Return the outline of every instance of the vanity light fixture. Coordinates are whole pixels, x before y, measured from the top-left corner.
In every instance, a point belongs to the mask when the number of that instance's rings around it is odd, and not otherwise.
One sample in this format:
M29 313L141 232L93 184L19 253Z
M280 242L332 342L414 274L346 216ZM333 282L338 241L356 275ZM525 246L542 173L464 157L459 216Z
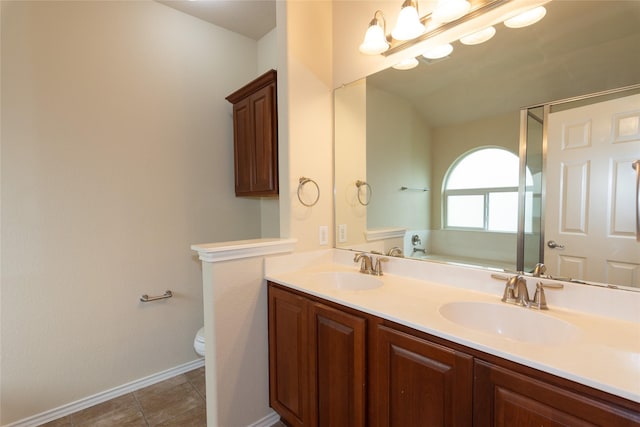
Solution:
M363 42L359 48L360 52L370 55L380 54L388 50L389 46L386 37L386 22L383 13L378 9L374 14L373 18L370 22Z
M471 4L466 0L438 0L436 6L431 15L434 20L440 23L445 23L453 21L465 15L471 9Z
M459 39L461 43L467 45L475 45L483 43L490 39L496 34L496 30L492 25L481 30L465 36Z
M369 24L364 40L359 48L361 53L372 55L382 54L388 56L429 39L431 37L470 21L498 8L507 3L528 2L532 0L437 0L436 7L424 16L420 18L418 8L418 0L404 0L395 28L387 35L385 31L386 21L381 10L377 10ZM506 13L491 22L503 22L508 28L521 28L535 23L541 20L546 14L546 9L542 6L535 7L529 6L533 8L510 17ZM462 43L468 45L474 45L482 43L492 38L496 32L496 28L492 26L485 27L477 26L467 30L471 32L458 40ZM452 49L451 45L445 45L434 52L430 50L423 55L429 59L437 59L445 57L451 53ZM398 64L395 68L406 69L411 68L417 64L413 60L406 60L410 62ZM540 0L533 0L539 4Z
M438 59L443 58L449 55L453 50L453 46L447 43L447 44L438 45L430 49L422 54L424 58L431 59Z
M396 25L391 34L394 39L402 41L414 39L424 33L425 29L424 25L420 21L417 0L405 0L402 6Z
M542 19L546 14L546 10L543 5L538 7L528 10L512 17L504 21L504 25L510 28L522 28L536 23Z
M393 66L394 69L401 70L408 70L414 68L418 65L418 60L415 58L411 57L403 60L399 63Z

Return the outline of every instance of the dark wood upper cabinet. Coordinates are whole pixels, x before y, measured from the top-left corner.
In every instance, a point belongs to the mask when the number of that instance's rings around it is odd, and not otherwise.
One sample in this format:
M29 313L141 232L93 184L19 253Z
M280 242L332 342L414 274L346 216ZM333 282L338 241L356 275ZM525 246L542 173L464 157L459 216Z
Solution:
M235 192L237 196L274 196L278 194L278 161L277 74L275 70L271 70L225 98L233 104Z

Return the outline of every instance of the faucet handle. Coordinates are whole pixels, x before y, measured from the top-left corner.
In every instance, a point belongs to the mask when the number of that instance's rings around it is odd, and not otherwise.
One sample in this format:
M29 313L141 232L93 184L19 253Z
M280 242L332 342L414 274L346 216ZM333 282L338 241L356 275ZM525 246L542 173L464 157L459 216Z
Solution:
M547 310L548 308L544 291L544 288L558 289L562 289L564 286L561 284L552 283L554 284L547 284L540 282L536 282L536 291L533 300L530 305L531 308L543 310Z
M382 266L382 262L384 262L388 261L388 258L384 257L378 257L375 261L373 272L374 275L381 276L383 275Z

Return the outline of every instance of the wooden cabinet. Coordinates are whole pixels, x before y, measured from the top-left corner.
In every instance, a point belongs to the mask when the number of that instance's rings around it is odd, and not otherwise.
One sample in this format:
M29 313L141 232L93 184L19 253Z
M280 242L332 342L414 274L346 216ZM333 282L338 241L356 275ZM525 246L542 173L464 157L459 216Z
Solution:
M277 128L278 124L277 115L277 75L275 70L271 70L230 95L226 99L233 104L235 190L236 196L272 196L278 194L278 143Z
M274 284L269 283L269 328L270 404L289 426L374 427L450 426L501 427L548 427L565 426L640 427L640 404L470 348L429 335L411 328Z
M309 425L326 426L365 427L365 340L366 322L364 318L355 316L319 303L310 302L310 340L309 344L310 354L309 376L312 421Z
M292 293L269 287L268 295L269 305L268 311L269 321L269 360L270 382L270 404L292 427L308 425L307 421L310 417L309 406L308 339L309 335L308 320L308 305L306 299Z
M269 286L269 314L270 404L290 426L338 426L365 427L365 343L366 323L365 319L305 298L276 287Z
M511 426L526 427L541 427L570 426L574 427L601 426L614 426L619 427L640 425L640 414L636 411L625 409L573 391L569 389L548 383L481 360L475 360L474 425L482 427L486 426L505 427Z
M380 324L377 336L377 376L378 382L375 386L376 404L377 411L376 422L377 426L409 427L472 426L472 398L473 358L468 355L388 327Z

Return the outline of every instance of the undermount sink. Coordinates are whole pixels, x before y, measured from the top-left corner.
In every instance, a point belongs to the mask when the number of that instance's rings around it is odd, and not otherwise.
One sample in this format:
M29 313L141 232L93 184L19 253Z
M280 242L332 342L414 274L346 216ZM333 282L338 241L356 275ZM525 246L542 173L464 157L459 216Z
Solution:
M574 325L557 318L551 317L538 311L510 305L479 302L460 301L445 304L439 308L440 314L449 321L470 329L500 336L522 342L541 344L554 344L565 343L577 336L578 330Z
M383 282L377 277L356 272L317 272L312 275L312 279L315 284L322 286L326 286L334 289L358 291L374 289L382 286Z

